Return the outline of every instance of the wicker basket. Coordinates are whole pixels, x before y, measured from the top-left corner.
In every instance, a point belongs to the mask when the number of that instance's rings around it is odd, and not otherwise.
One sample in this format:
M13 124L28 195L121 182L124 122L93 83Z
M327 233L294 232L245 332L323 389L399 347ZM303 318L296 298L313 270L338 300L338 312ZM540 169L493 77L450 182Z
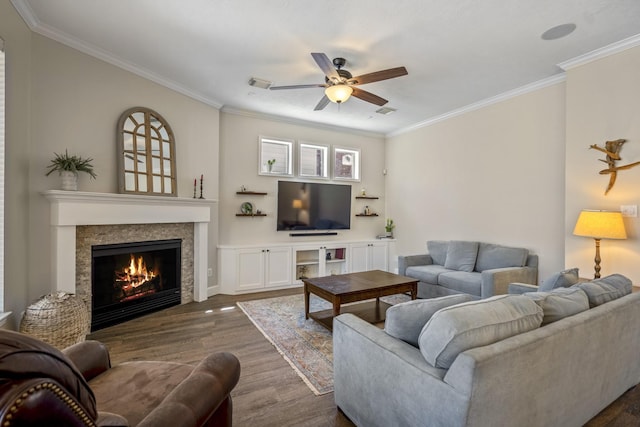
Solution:
M31 335L56 347L62 349L76 343L84 341L89 331L89 318L87 308L81 299L72 294L61 292L45 295L26 309L20 325L20 332Z

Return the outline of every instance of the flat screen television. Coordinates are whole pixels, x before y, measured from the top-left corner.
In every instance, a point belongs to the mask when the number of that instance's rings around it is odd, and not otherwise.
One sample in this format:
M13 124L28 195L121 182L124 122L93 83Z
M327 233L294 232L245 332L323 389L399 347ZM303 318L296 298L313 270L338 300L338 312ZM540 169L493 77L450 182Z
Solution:
M327 230L350 229L351 209L351 185L287 181L278 181L278 187L277 230Z

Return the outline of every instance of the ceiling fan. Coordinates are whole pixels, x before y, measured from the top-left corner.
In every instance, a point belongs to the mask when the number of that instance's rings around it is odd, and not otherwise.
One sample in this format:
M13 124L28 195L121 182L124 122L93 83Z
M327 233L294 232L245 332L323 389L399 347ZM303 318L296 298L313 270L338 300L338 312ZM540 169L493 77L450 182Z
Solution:
M311 53L313 58L325 75L325 84L319 84L279 86L270 87L271 90L296 89L321 87L325 87L325 94L315 107L314 110L323 110L330 101L339 104L345 102L352 95L367 102L380 106L385 104L389 101L374 94L361 89L355 86L407 75L408 73L405 67L398 67L365 74L359 76L353 77L350 72L342 68L347 61L343 58L334 58L332 62L325 53Z

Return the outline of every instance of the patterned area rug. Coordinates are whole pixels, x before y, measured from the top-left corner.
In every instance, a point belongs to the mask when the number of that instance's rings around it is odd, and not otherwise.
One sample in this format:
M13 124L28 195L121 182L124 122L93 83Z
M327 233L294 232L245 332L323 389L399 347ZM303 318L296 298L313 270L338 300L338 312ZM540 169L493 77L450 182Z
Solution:
M254 324L273 345L316 395L322 395L333 391L333 355L332 336L330 331L312 319L304 320L304 296L302 294L289 296L242 302L236 303ZM331 303L311 295L310 302L310 312L331 309ZM388 303L393 304L410 299L405 295L396 295L388 297L380 298Z

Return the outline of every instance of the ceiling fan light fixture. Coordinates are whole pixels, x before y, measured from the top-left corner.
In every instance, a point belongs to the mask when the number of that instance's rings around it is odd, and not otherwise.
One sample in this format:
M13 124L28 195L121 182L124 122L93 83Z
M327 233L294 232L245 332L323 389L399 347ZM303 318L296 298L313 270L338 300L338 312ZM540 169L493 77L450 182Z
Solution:
M353 88L347 85L343 84L337 84L329 86L325 89L325 94L329 100L335 103L342 103L348 100L353 92Z

